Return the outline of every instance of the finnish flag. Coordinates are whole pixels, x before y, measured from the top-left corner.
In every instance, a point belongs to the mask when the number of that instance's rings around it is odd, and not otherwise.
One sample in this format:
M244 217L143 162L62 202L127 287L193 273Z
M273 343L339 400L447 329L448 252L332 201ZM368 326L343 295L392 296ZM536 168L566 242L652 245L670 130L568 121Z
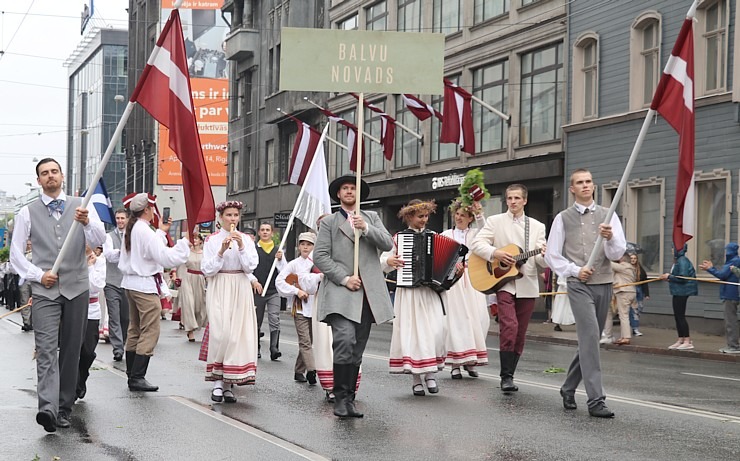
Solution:
M101 177L91 197L90 203L94 205L96 211L101 221L111 224L115 224L115 215L110 198L108 194L102 178ZM86 190L82 195L86 195Z

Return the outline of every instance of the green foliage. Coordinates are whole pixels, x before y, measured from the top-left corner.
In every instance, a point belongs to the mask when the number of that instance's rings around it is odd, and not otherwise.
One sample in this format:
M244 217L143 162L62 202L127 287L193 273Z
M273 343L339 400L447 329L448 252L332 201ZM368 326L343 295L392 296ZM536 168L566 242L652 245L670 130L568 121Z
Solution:
M544 373L565 373L567 369L552 366L545 370L544 369Z
M465 178L459 188L460 194L459 200L464 207L468 207L473 204L473 200L471 197L469 192L472 187L476 185L484 192L484 200L490 198L490 194L486 188L485 185L484 173L477 167L466 172Z
M274 231L272 236L272 240L277 248L280 244L281 240L281 235L279 231Z
M10 248L9 246L6 246L0 249L0 262L5 262L9 260Z

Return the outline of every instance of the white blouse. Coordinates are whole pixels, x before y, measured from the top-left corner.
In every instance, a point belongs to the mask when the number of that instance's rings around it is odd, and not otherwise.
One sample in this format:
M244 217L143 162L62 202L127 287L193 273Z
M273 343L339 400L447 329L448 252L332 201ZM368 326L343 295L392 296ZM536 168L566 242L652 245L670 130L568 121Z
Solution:
M240 233L244 247L239 251L237 242L232 242L231 247L220 257L219 252L223 241L230 233L222 228L218 233L212 234L206 239L203 248L203 257L201 263L201 270L206 277L210 277L215 275L220 271L240 271L250 275L257 266L259 262L259 258L253 241L250 236Z
M89 287L89 297L92 301L93 298L99 298L101 292L105 286L106 274L106 260L103 256L95 258L97 259L92 265L88 265ZM99 300L94 302L90 302L88 308L88 320L101 320L101 308Z
M299 276L299 284L302 290L307 292L309 296L307 300L302 302L302 315L308 318L312 317L312 313L314 301L314 296L316 289L311 290L314 294L309 291L309 287L304 288L303 279L313 279L316 285L319 284L315 280L320 280L321 274L312 274L311 269L314 264L311 258L298 257L286 265L280 272L276 279L276 288L280 295L287 298L287 303L290 307L293 303L293 299L298 293L298 288L286 282L286 278L289 274L293 273ZM309 284L314 286L314 283Z

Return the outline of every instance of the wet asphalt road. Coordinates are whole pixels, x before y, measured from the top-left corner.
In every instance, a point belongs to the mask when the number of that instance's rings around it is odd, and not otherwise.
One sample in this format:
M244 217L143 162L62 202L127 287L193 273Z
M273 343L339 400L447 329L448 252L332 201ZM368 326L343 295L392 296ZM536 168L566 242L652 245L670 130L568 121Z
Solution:
M292 321L284 316L280 361L259 360L256 386L237 388L237 404L213 404L210 400L210 385L203 380L204 363L196 360L200 343L188 343L175 322L163 321L161 338L146 378L161 387L158 393L138 394L127 391L123 364L112 362L111 346L100 343L86 398L75 406L71 428L47 435L36 423L35 364L31 359L33 337L20 331L15 315L0 322L0 348L3 422L0 426L0 459L81 460L193 460L247 459L254 460L333 459L595 460L675 460L692 459L737 461L740 457L740 366L735 364L615 351L602 351L602 365L609 406L618 415L612 421L588 417L584 392L577 393L578 411L564 411L558 392L564 374L543 372L550 367L566 368L575 350L571 347L529 342L515 377L521 391L504 395L498 388L497 337L488 337L492 366L483 367L479 379L450 380L448 368L439 374L440 394L416 397L411 394L411 377L388 374L387 363L391 326L374 327L365 356L358 405L366 418L341 421L334 417L321 389L293 382L293 365L297 349Z

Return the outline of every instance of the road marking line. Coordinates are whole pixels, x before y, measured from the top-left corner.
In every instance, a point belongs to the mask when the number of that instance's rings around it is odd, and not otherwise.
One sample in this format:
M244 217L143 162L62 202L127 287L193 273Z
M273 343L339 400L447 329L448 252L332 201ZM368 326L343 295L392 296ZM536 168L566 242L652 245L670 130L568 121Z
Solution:
M257 429L242 422L221 414L219 414L200 405L178 396L170 396L171 399L179 403L210 417L256 437L303 458L308 460L325 461L329 461L330 459L310 451L265 432Z
M653 402L613 395L609 395L608 400L644 407L682 414L701 417L715 420L725 422L740 424L740 417L733 416L704 410L686 408L675 405ZM516 383L548 390L555 390L559 392L560 386L553 385L531 381L517 379ZM362 356L364 357L388 362L389 357L366 353ZM495 381L501 381L498 376L492 375L479 371L479 377ZM585 391L578 390L575 392L582 396L586 395ZM296 346L298 342L282 341ZM715 377L721 379L737 380L734 378L729 378ZM487 348L490 350L497 350L499 349ZM698 376L708 376L706 375L695 375Z
M740 379L736 378L725 377L712 375L699 374L693 373L681 372L681 374L686 375L701 377L719 379L723 380L740 381Z

